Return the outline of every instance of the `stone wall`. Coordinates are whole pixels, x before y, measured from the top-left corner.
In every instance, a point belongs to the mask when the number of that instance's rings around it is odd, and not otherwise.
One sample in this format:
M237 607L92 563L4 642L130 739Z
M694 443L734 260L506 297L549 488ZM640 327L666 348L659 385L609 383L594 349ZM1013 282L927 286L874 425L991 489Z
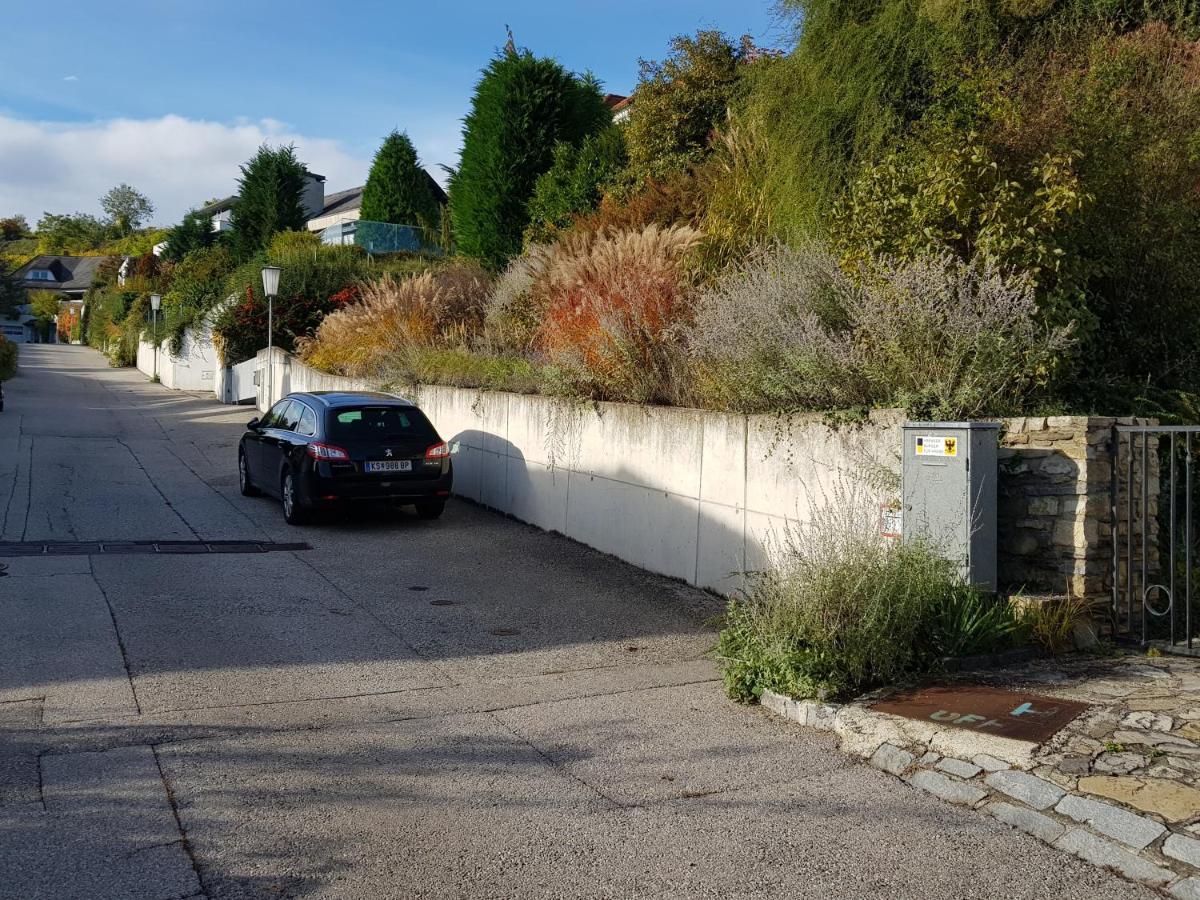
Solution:
M998 490L999 578L1002 589L1085 597L1099 601L1112 597L1112 523L1113 431L1114 424L1148 424L1150 420L1071 416L1017 418L1008 420L1001 442ZM1157 492L1157 447L1150 451L1151 513ZM1128 448L1123 446L1119 467L1126 465ZM1140 467L1140 447L1135 450Z

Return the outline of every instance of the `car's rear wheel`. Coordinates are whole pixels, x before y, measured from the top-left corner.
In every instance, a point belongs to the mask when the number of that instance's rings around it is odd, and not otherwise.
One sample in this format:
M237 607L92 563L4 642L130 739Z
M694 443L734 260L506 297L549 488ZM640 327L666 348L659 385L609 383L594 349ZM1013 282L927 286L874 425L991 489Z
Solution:
M244 450L239 450L238 457L239 483L240 491L243 496L252 497L261 495L261 491L252 483Z
M415 505L418 516L422 519L429 520L436 519L441 516L445 508L445 500L437 500L435 501L424 501L420 502Z
M287 469L283 475L281 485L281 496L285 521L289 524L297 526L306 524L310 518L310 510L297 498L295 480L291 471Z

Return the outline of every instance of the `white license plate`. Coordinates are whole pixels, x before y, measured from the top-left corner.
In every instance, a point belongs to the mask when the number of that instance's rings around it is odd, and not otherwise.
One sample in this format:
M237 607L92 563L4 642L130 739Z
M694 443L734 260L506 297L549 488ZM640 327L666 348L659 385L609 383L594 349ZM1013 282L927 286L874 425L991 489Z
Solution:
M369 473L384 472L409 472L413 469L411 460L389 460L387 461L369 461L365 463L365 471Z

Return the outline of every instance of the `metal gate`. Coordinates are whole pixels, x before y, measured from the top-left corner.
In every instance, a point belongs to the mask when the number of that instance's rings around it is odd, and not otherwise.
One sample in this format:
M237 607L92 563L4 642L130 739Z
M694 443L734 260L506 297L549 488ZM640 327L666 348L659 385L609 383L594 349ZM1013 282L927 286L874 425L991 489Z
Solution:
M1200 625L1200 610L1193 611L1193 561L1200 558L1193 545L1199 535L1193 503L1194 455L1200 451L1200 426L1116 425L1113 433L1112 513L1112 622L1115 636L1176 653L1200 655L1200 641L1195 634Z

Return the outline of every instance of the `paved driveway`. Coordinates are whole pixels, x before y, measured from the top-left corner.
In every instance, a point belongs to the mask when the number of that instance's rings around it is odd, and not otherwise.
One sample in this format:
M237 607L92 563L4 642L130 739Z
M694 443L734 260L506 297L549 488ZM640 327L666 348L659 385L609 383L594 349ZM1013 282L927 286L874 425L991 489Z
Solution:
M239 496L233 457L241 425L253 412L166 390L130 370L113 370L91 349L63 346L23 347L21 377L7 384L8 410L0 416L0 541L307 541L311 550L266 553L72 554L10 559L0 583L0 898L527 897L1129 897L1149 895L979 816L938 804L874 770L845 760L826 736L783 725L724 700L712 661L714 598L473 506L455 501L437 523L385 514L288 529L273 501Z

